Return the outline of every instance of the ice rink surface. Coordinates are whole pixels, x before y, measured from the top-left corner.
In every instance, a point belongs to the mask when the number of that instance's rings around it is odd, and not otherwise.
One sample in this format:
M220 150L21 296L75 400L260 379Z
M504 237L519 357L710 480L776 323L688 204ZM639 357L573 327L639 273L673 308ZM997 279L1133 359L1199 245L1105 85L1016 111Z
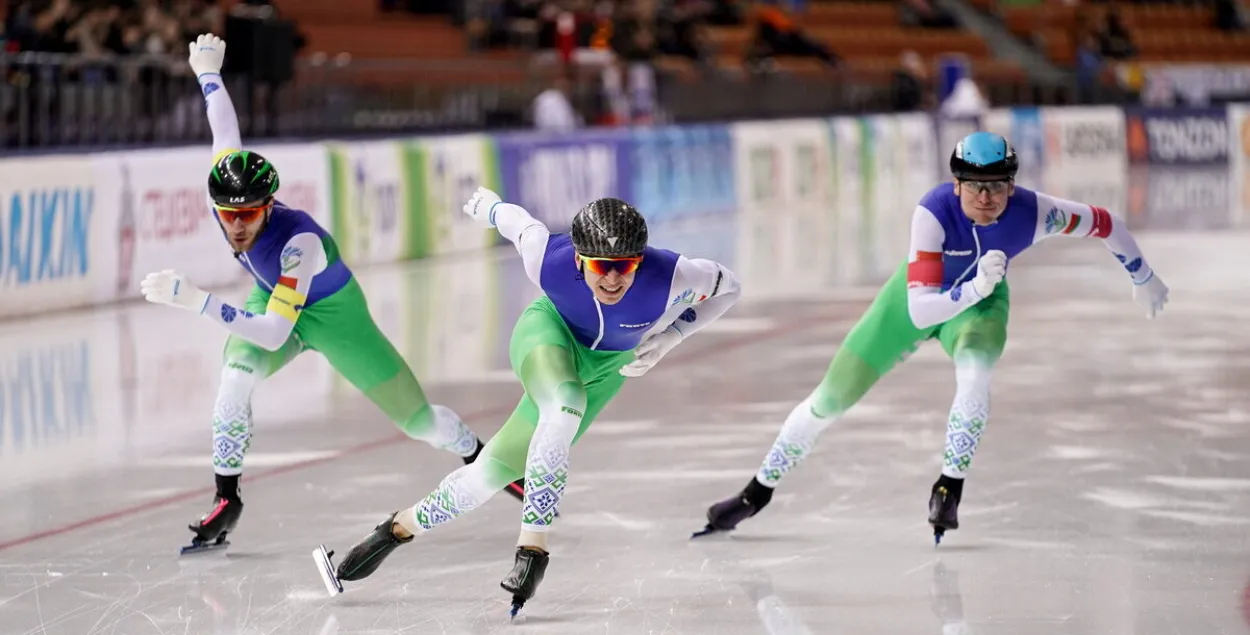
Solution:
M1244 233L1140 234L1147 256L1172 289L1172 301L1158 320L1144 319L1121 267L1098 241L1054 239L1013 262L1010 338L994 379L991 420L974 461L960 513L962 525L935 548L925 516L929 487L938 474L954 372L938 346L929 342L821 437L815 454L781 485L770 507L729 535L691 542L710 504L738 491L754 473L791 406L809 392L876 288L840 286L821 248L778 249L731 263L747 283L745 299L720 322L679 347L647 376L629 383L573 451L571 479L555 530L548 576L519 624L507 623L508 595L498 585L510 568L520 514L517 501L501 493L479 510L400 548L375 575L330 598L308 555L319 542L341 553L394 510L415 503L460 461L399 435L374 407L332 376L322 358L307 354L257 389L254 434L243 487L245 512L228 552L179 558L187 528L211 503L211 410L224 331L178 309L135 304L0 325L0 632L4 635L201 635L418 633L649 634L796 634L1209 635L1248 633L1246 601L1250 566L1250 355ZM484 437L496 430L521 393L504 354L512 321L533 295L508 249L489 254L363 271L359 274L380 325L395 337L434 401L452 406Z

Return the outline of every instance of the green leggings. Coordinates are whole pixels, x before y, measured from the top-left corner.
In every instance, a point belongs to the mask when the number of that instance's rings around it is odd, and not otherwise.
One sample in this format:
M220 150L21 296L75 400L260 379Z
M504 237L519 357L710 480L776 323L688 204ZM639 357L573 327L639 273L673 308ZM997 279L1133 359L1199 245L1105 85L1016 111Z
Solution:
M436 490L413 508L417 523L428 530L480 505L503 486L523 476L526 483L521 525L530 531L545 531L553 522L557 506L568 479L569 451L626 381L617 371L635 358L632 351L594 351L578 343L549 299L541 296L524 311L514 328L509 350L511 363L526 392L503 426L486 445L476 462L451 473Z
M1001 355L1006 342L1009 307L1009 290L1006 280L999 283L992 294L945 323L924 329L917 328L909 317L906 272L907 266L904 262L885 284L868 310L850 332L829 366L824 378L812 395L812 411L820 417L842 414L860 400L877 381L916 350L926 339L937 338L946 352L954 360L966 355L976 356L987 365L993 365Z
M244 455L250 443L250 398L252 389L257 382L274 374L306 349L322 353L332 367L375 404L407 435L459 453L467 446L468 453L476 448L476 439L463 439L463 426L452 412L434 411L408 365L372 319L364 293L354 277L343 288L302 311L288 340L277 351L268 351L232 334L225 345L223 381L218 395L214 419L214 466L218 474L236 474L241 472ZM246 310L256 314L265 313L270 293L258 286L253 288L245 304Z

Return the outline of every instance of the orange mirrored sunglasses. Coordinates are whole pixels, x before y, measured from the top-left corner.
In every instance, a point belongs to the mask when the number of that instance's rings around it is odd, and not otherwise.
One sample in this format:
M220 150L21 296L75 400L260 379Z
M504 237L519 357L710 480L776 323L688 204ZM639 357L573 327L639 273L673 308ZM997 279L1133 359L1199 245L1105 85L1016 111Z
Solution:
M599 276L607 276L611 270L616 270L622 275L627 275L637 270L643 258L643 256L619 258L599 258L583 256L579 254L579 258L587 270Z
M260 205L247 207L232 207L215 205L216 212L221 220L225 224L230 224L237 220L241 221L246 224L250 224L262 217L271 204L268 201Z

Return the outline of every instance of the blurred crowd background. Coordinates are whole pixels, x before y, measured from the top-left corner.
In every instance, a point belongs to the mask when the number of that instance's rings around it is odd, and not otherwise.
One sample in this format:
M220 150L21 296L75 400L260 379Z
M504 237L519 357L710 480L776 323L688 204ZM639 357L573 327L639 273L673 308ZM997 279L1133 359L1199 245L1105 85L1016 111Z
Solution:
M1209 65L1225 84L1241 82L1250 58L1246 7L1238 0L1103 2L1062 0L4 0L0 40L0 140L9 148L185 143L205 136L197 88L185 61L187 42L203 31L225 36L229 46L225 74L243 116L246 134L262 137L538 127L548 129L937 109L959 112L1004 105L1160 102L1178 99L1147 85L1152 72L1164 65Z

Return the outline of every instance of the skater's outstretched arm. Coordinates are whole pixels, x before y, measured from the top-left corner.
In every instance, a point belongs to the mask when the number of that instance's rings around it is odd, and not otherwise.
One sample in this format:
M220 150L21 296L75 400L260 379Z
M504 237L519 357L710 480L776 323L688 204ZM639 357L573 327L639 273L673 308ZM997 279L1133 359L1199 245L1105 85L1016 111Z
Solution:
M635 350L635 360L622 367L618 373L627 377L642 377L669 352L688 337L719 318L737 301L740 295L740 283L732 271L713 261L704 259L690 259L680 255L674 274L669 297L677 298L670 307L643 339Z
M196 75L205 99L207 116L213 136L213 162L215 163L225 154L242 148L241 136L236 112L220 74L226 46L225 42L216 36L209 34L205 34L189 44L189 62Z
M716 320L739 300L741 292L740 282L732 271L718 263L707 259L692 259L681 256L678 261L674 276L670 297L680 297L689 292L692 299L690 306L666 321L685 339Z
M527 276L533 283L541 288L540 277L550 231L542 222L534 218L523 208L517 205L502 202L496 193L484 187L480 187L463 207L463 212L483 225L496 228L506 238L514 244L521 256Z
M304 307L314 276L325 269L327 262L326 254L320 238L314 233L300 233L291 238L282 250L282 273L273 290L264 314L253 314L226 303L216 296L200 290L184 277L172 270L149 274L140 285L146 299L154 303L167 304L194 311L207 316L234 334L268 351L276 351L287 341Z
M1038 192L1038 220L1033 243L1055 236L1084 238L1089 237L1101 239L1106 247L1128 272L1134 285L1134 297L1147 311L1148 317L1152 317L1167 301L1168 289L1155 274L1123 219L1105 209L1044 194Z
M917 206L913 215L907 275L909 315L917 328L922 329L946 322L987 296L997 282L982 274L982 265L978 263L977 275L946 292L941 291L944 273L943 256L945 232L941 224L931 211L923 206ZM984 256L996 261L1003 252L989 252Z

